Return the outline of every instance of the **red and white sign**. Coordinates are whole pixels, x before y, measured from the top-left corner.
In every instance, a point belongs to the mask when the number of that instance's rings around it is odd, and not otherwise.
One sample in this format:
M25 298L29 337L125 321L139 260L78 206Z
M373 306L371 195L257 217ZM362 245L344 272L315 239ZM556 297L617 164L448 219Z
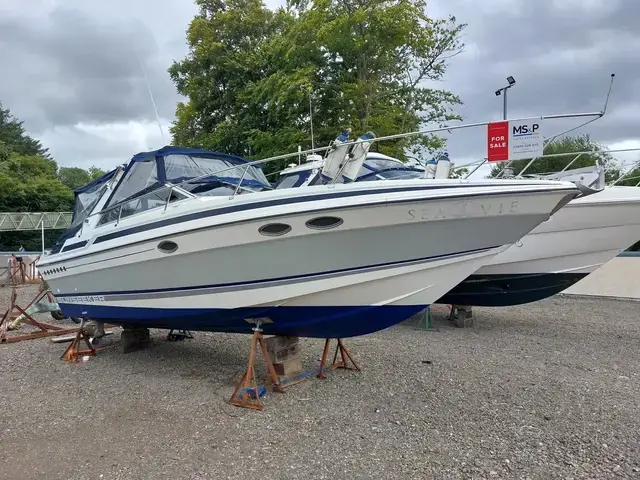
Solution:
M509 160L529 159L543 155L544 145L540 119L534 120L519 120L495 122L488 124L487 133L488 148L487 149L487 157L489 162L497 162Z
M509 121L503 121L501 122L497 122L489 123L487 128L488 138L488 150L487 157L489 162L495 162L504 161L509 159Z

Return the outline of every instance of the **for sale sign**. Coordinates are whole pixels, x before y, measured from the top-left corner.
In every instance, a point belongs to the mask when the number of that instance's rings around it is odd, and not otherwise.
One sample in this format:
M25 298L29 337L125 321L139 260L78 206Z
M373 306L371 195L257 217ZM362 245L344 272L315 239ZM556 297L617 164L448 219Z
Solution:
M488 124L488 162L495 162L504 161L509 159L509 123L507 120L502 122L494 122Z
M488 143L487 156L489 162L497 162L509 160L527 159L543 155L544 144L541 129L541 121L538 119L534 120L522 120L506 121L489 123L487 130L487 139Z

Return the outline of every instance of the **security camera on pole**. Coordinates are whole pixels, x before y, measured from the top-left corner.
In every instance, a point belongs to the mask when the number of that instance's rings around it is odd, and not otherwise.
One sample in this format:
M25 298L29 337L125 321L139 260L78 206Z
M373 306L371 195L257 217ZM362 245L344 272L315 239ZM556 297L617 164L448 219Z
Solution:
M496 89L495 95L498 96L503 95L503 120L507 120L507 90L513 86L516 82L513 76L507 77L508 85L497 90Z

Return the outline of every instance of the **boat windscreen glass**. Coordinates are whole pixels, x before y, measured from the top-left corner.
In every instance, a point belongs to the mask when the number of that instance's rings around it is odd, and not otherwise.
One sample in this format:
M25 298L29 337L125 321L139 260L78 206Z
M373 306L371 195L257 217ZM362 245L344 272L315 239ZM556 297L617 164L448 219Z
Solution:
M385 179L408 179L421 178L424 176L424 172L419 170L399 169L392 169L384 171L378 173L377 176L383 177Z
M196 178L199 179L182 186L185 190L202 190L202 184L212 183L238 185L241 178L243 189L260 190L271 187L262 170L256 165L248 166L244 164L238 164L226 159L178 154L169 154L164 159L166 180L174 184ZM197 178L208 174L204 178ZM197 191L192 192L197 194Z
M277 185L276 184L276 189L280 189L296 187L300 186L310 175L312 171L311 169L308 169L281 176Z
M72 216L71 227L83 222L84 219L88 217L100 199L104 195L108 188L108 183L103 183L101 184L97 184L81 193L76 193L73 206L73 212Z
M130 165L124 177L119 183L117 188L108 202L109 206L114 205L139 193L159 183L157 167L157 162L155 157L150 157L141 161L137 161Z

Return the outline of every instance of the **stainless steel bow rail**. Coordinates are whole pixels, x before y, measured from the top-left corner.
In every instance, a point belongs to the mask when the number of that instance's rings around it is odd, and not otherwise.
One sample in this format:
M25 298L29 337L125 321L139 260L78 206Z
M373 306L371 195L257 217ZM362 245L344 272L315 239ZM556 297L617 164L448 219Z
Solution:
M155 197L164 199L165 212L171 199L171 194L178 189L180 194L189 197L197 196L180 187L209 177L235 170L241 170L242 172L239 178L243 180L246 178L249 168L280 160L326 151L334 147L330 146L321 147L274 156L259 160L251 161L243 165L237 165L205 173L201 175L175 184L166 181L165 186L141 196L123 200L98 212L92 214L85 218L84 223L88 223L88 219L97 215L104 215L114 210L118 212L116 226L121 218L123 207L128 204L146 198ZM490 125L491 121L473 123L441 127L379 137L371 139L350 141L342 144L349 146L367 142L378 142L406 138L414 136L423 136L443 132L448 132ZM604 114L604 110L599 112L573 113L517 118L508 121L520 121L543 120L589 117L601 118ZM252 192L250 188L242 187L240 179L237 185L233 182L234 191L229 198L233 199L240 190ZM485 159L471 172L465 178L487 161ZM167 192L166 199L162 193Z
M103 215L114 210L118 211L116 226L120 222L123 205L149 197L164 198L158 195L167 191L164 207L165 212L171 199L171 195L177 188L185 197L196 197L187 190L179 187L212 176L234 170L243 170L238 185L231 184L234 188L234 193L228 198L233 199L240 190L253 191L250 189L242 186L242 182L246 176L250 167L265 164L272 162L326 151L332 149L333 145L315 148L283 154L249 162L241 166L237 165L211 172L175 184L165 181L165 186L141 196L123 200L98 212L88 216L83 223L88 223L88 219L97 215ZM492 121L486 121L466 124L454 125L449 125L409 132L367 139L348 141L340 144L343 146L352 146L366 142L370 143L401 139L416 136L424 136L439 133L485 126L489 125ZM615 75L611 73L611 78L603 110L595 112L560 114L526 117L506 120L511 121L547 120L576 118L591 118L582 124L559 133L546 141L550 142L560 136L597 120L605 115ZM467 174L464 178L468 177L488 160L485 159L472 171ZM509 164L511 160L505 160L505 167Z

